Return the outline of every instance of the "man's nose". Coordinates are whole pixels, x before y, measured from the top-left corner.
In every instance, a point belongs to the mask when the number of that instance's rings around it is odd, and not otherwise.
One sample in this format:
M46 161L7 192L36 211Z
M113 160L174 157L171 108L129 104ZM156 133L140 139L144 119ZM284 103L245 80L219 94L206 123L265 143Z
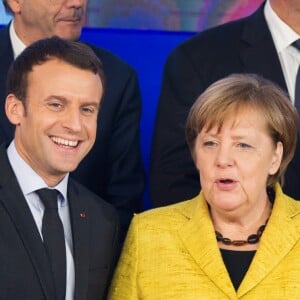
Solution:
M77 132L81 131L82 127L82 121L80 111L77 109L70 109L64 114L62 122L63 127L68 129L73 132Z
M66 0L68 5L68 6L73 7L79 8L84 6L86 4L87 0Z

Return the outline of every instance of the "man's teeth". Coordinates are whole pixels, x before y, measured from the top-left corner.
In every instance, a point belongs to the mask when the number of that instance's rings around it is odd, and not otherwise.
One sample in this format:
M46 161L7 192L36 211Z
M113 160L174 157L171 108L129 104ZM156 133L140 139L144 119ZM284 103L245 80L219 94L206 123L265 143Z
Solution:
M78 145L78 141L73 141L60 138L56 137L52 137L51 139L57 144L60 144L66 146L72 147L76 147Z

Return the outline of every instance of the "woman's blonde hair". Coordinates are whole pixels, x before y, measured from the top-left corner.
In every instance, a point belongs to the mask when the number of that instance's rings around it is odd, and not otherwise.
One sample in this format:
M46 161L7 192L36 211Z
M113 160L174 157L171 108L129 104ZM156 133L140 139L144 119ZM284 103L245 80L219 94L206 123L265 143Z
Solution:
M265 79L260 76L252 74L233 74L210 85L197 99L191 108L187 119L186 128L186 139L192 155L194 157L195 140L204 127L208 130L215 126L221 129L224 122L228 117L234 115L242 109L252 109L260 113L264 118L266 122L268 132L273 141L275 146L280 142L283 144L283 155L281 164L277 173L269 176L267 184L270 188L277 182L283 184L283 177L289 163L292 159L295 151L297 138L298 115L297 111L286 94L276 85L270 81Z

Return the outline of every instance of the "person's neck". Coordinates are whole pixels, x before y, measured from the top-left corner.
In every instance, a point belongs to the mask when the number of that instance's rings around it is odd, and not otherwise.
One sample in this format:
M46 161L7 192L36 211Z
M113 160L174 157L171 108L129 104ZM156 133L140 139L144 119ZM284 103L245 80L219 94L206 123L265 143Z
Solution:
M273 10L282 21L284 22L297 33L300 34L300 3L297 7L293 7L291 6L293 5L289 4L289 1L275 0L270 0L270 4Z
M228 213L217 212L211 209L211 214L213 225L215 230L222 234L222 236L228 238L233 241L234 240L241 240L246 241L249 236L257 233L260 227L266 224L271 214L272 209L272 205L270 201L266 201L264 205L260 209L256 208L253 209L253 213L249 212L242 214L239 212L232 212ZM250 250L256 250L258 246L258 243L252 244L246 243L241 246L229 245L219 242L219 247L223 249L234 250L239 250L243 251ZM262 213L257 213L259 211Z
M21 41L27 46L31 45L31 44L40 39L44 38L45 37L41 36L40 35L36 29L32 28L33 29L25 27L23 23L17 18L14 18L14 27L16 34Z

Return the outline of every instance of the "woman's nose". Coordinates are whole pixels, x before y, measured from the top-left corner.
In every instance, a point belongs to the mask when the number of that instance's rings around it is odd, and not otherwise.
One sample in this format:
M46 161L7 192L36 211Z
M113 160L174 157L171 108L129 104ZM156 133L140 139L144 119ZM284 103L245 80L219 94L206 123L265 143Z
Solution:
M234 162L232 150L229 146L220 146L217 152L216 159L216 165L219 167L223 168L228 167L233 165L233 160Z

